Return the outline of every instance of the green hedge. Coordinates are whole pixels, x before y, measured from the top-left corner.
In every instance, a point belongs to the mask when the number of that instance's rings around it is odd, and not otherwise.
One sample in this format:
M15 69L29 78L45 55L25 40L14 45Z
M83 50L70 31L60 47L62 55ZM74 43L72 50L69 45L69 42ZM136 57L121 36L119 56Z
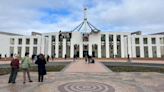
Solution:
M60 72L63 68L67 66L68 65L57 65L53 66L46 66L46 71L49 72ZM11 72L11 68L1 68L0 71L0 75L10 74ZM34 72L38 72L38 68L36 65L35 67L32 67L31 66L30 71ZM22 68L19 68L19 72L22 72Z

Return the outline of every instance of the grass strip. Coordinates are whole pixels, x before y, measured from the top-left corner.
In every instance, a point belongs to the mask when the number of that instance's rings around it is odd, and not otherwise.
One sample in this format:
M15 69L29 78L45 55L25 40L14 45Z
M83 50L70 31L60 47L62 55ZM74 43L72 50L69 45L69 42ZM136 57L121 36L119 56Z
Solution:
M127 66L112 66L108 65L106 66L114 72L154 72L163 73L164 75L164 68L160 68L148 67L141 67Z
M68 65L55 65L53 66L46 66L46 71L49 72L59 72ZM11 68L1 68L0 71L0 75L10 74L11 72ZM34 72L38 72L38 68L36 65L35 67L32 67L31 66L30 71ZM22 68L19 68L19 72L22 72Z

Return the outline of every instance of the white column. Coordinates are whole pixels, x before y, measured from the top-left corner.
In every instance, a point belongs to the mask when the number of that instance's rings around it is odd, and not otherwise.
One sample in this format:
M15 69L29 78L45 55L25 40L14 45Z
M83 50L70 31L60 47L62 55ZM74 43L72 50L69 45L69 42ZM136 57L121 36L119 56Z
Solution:
M92 55L92 44L88 44L89 46L89 55L93 56Z
M132 57L131 50L131 43L132 45L131 40L131 34L129 34L128 37L128 52L130 59Z
M151 37L148 37L148 52L149 58L152 58L153 56L152 52L152 48Z
M41 42L42 40L41 52L43 54L44 54L45 42L45 36L43 34L42 38Z
M117 43L116 34L113 34L113 45L114 53L113 51L114 57L114 59L116 54L117 56Z
M54 57L58 58L59 57L58 53L59 55L58 51L59 53L59 35L58 34L54 36L56 37L55 41L55 52L56 56Z
M41 53L41 44L42 46L41 42L41 38L38 38L38 40L37 44L38 42L37 47L37 55Z
M83 44L78 45L80 46L80 50L79 48L80 52L79 51L80 54L80 58L83 58Z
M30 38L30 42L29 51L29 57L32 57L33 53L33 42L34 38Z
M136 49L135 42L135 38L132 38L132 57L135 58L136 58Z
M70 58L73 58L74 54L74 45L71 40L70 51Z
M15 38L14 41L14 51L13 55L18 54L18 38Z
M144 58L144 52L143 41L143 37L139 37L140 50L140 57L143 58Z
M160 39L157 35L156 40L156 44L157 54L157 58L161 58L161 54L160 45Z
M124 52L125 54L124 49L124 43L125 45L124 40L124 35L121 35L121 58L125 58Z
M103 57L101 55L101 44L98 44L98 58L99 58Z
M125 56L123 57L127 58L127 38L128 40L127 36L125 37L124 38L124 47L125 51L124 49L124 54Z
M106 37L105 41L107 42L105 42L106 48L106 58L109 58L110 54L109 56L109 35L107 33L106 36L104 37Z
M63 52L62 55L63 53L62 57L65 58L66 50L66 39L64 37L63 42L63 48L62 46L63 50Z
M21 57L24 57L25 55L25 49L26 39L24 38L22 38L22 48L21 53Z
M48 54L51 58L52 50L52 35L49 35L48 44Z

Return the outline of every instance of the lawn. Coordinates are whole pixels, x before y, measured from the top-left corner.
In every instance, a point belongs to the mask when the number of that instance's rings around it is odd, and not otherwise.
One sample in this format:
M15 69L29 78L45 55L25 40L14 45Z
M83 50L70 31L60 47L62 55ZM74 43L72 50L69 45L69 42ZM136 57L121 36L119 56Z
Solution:
M164 68L160 68L146 67L141 67L127 66L112 66L108 65L106 66L114 72L153 72L164 73Z
M46 71L49 72L59 72L68 65L56 65L54 66L46 66ZM1 68L0 71L0 75L10 74L11 72L11 68ZM34 72L38 72L38 68L36 65L35 67L31 67L30 70L30 71ZM22 72L22 68L19 68L19 72Z

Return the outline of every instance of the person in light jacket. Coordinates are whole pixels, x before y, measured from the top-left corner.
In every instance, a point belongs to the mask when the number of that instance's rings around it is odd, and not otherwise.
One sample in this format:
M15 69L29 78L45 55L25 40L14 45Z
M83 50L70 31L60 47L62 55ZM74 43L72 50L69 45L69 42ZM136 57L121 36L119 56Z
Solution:
M24 83L23 81L24 85L26 81L26 73L27 73L29 81L29 82L33 82L30 77L30 67L31 59L29 57L29 53L25 53L25 57L23 58L22 59L22 63L23 75Z

